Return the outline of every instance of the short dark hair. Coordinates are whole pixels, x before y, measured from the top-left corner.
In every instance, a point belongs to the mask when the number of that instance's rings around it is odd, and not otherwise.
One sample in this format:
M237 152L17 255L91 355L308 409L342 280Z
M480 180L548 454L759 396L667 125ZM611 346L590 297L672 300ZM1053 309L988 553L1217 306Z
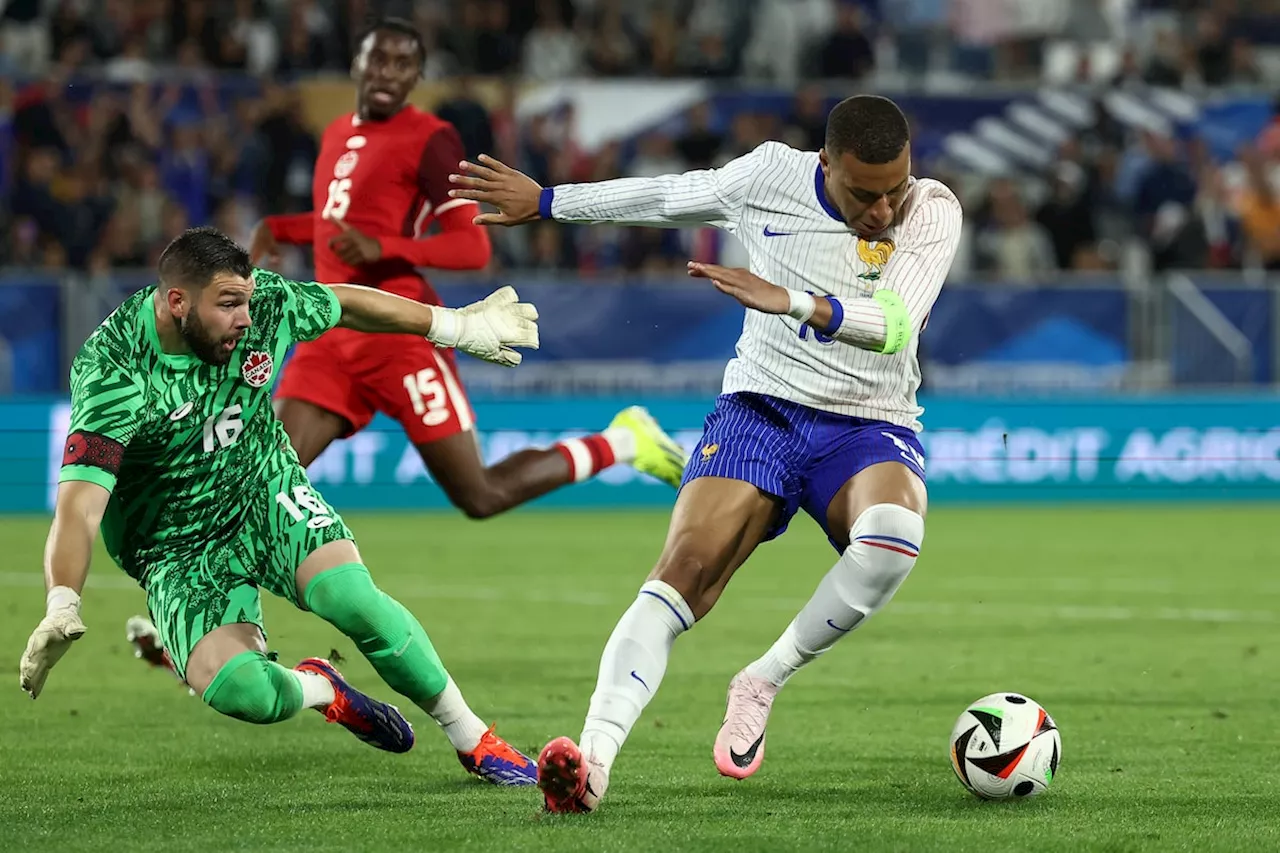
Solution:
M159 279L164 285L175 286L204 287L219 273L228 273L248 279L253 271L248 252L228 236L214 228L203 226L187 230L168 245L161 255L158 264Z
M382 32L395 33L409 37L415 42L419 55L420 69L425 67L427 56L427 48L425 40L420 30L411 22L405 19L397 17L381 17L369 23L358 33L354 44L353 53L358 55L366 39L373 33Z
M910 130L907 118L898 106L888 98L871 95L857 95L839 102L829 113L826 128L824 147L829 157L849 153L865 164L874 165L890 163L898 157L910 141Z

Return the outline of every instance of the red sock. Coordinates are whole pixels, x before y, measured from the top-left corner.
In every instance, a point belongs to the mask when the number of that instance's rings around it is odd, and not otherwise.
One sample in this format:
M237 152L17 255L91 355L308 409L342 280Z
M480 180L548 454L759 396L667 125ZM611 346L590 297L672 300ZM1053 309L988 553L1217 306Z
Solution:
M572 482L580 482L594 476L602 470L616 464L616 455L609 441L603 435L597 434L578 439L569 439L556 444L555 447L565 458L570 465Z

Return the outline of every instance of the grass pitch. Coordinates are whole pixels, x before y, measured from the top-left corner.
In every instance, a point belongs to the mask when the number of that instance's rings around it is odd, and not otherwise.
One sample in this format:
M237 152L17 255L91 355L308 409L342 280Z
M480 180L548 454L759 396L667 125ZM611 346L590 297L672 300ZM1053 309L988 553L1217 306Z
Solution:
M716 611L678 643L664 683L622 751L601 811L587 816L544 816L537 791L492 788L467 778L432 721L410 707L420 741L405 757L378 753L311 713L279 725L259 728L217 716L165 675L133 659L123 637L124 619L142 608L142 595L100 552L85 598L86 635L53 671L43 697L34 704L17 689L17 659L43 608L40 569L45 520L0 519L8 560L0 579L0 641L9 674L0 695L0 845L4 850L127 851L753 850L1263 850L1280 848L1277 709L1280 703L1280 541L1274 536L1275 506L1138 508L934 509L918 568L888 609L791 682L775 704L764 766L750 781L719 778L710 757L729 678L773 641L833 561L833 553L807 521L761 551L739 574ZM473 707L513 743L533 754L554 735L578 736L604 640L656 557L665 531L665 513L579 514L529 511L478 524L456 516L349 515L375 579L420 617ZM966 703L996 690L1020 690L1044 704L1061 727L1065 751L1058 777L1044 797L1019 803L983 804L962 790L950 771L945 739ZM286 663L336 649L352 682L382 697L390 695L348 641L324 623L267 598L268 641Z

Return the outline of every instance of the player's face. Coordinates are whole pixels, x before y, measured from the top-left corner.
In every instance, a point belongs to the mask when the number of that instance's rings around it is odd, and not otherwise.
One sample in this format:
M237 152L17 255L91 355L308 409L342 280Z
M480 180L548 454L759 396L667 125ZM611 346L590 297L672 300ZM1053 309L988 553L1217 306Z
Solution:
M253 280L228 273L219 273L205 287L192 293L180 315L175 310L175 319L183 339L198 358L209 364L222 365L229 362L236 346L250 325L249 300L253 291Z
M378 120L388 118L400 110L419 78L421 59L417 42L408 35L396 32L376 31L366 37L355 60L353 69L358 85L358 112L362 119Z
M893 224L906 197L911 169L909 146L894 161L884 164L874 165L863 163L848 152L831 159L824 150L820 154L827 193L832 204L839 210L847 224L861 237L872 240Z

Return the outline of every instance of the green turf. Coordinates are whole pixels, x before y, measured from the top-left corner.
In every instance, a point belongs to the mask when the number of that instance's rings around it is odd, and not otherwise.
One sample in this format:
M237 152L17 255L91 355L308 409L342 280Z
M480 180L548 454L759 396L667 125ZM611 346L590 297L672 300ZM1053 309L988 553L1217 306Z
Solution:
M776 704L764 766L746 783L719 778L710 757L729 677L771 642L832 562L833 554L807 521L761 552L735 580L718 609L678 644L664 684L623 750L601 811L589 816L544 817L537 792L493 789L467 778L432 723L414 709L420 744L406 757L375 752L313 714L270 728L221 719L168 677L133 660L123 638L123 621L141 606L141 593L101 558L83 609L90 631L53 672L43 697L35 704L18 691L15 663L43 609L39 570L45 525L37 520L0 521L7 571L0 574L0 639L10 675L0 695L0 850L135 851L734 850L1259 850L1280 848L1277 707L1280 703L1280 586L1275 507L963 509L936 508L918 568L889 609L791 682ZM421 618L473 706L519 746L533 751L558 734L578 735L604 640L658 553L667 522L663 514L569 514L529 512L478 524L455 516L350 516L375 577ZM1051 790L1035 801L987 805L964 793L950 771L945 738L966 703L996 690L1019 690L1044 703L1061 727L1065 756ZM315 619L268 601L270 644L288 661L336 648L352 681L385 697L386 691L344 638Z

